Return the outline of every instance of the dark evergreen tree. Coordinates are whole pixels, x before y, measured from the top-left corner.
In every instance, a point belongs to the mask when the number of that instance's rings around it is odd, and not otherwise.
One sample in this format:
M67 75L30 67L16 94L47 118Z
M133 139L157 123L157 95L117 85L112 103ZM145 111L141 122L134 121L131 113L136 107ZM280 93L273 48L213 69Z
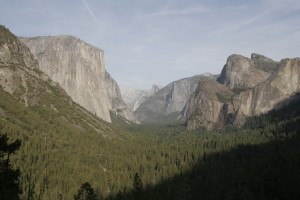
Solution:
M15 199L19 199L20 189L19 185L19 181L20 171L17 169L15 170L11 167L10 162L10 155L13 154L20 148L21 142L20 140L15 140L14 142L10 143L8 142L8 138L6 134L4 135L0 135L0 195L1 199L8 199L12 200Z
M94 190L88 182L85 182L85 183L81 185L80 189L78 191L77 195L74 196L74 200L95 200L97 199L97 195L95 194Z
M135 173L134 179L133 186L134 193L139 194L143 189L143 184L138 174L139 173Z

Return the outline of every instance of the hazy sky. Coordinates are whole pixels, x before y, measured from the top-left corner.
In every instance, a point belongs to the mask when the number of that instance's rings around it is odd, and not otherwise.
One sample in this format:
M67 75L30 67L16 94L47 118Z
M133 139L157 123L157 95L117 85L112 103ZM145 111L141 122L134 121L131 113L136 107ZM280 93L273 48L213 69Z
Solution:
M0 23L7 27L18 36L33 36L66 34L73 35L91 44L104 50L107 70L121 86L132 86L146 89L150 88L152 83L164 85L178 79L207 72L219 74L228 56L235 53L249 57L252 52L256 52L276 60L286 57L300 57L300 0L294 0L0 0Z

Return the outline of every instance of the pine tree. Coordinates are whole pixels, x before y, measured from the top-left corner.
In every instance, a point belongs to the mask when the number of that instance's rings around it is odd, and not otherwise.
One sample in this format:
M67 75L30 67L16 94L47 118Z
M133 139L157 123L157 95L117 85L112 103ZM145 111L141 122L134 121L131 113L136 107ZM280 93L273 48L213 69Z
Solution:
M137 172L134 177L133 187L134 193L139 194L143 189L143 184Z
M80 189L78 191L77 195L74 196L74 200L95 200L97 199L97 195L95 194L94 190L88 182L85 182L85 183L81 185Z
M8 199L12 200L15 199L19 199L20 190L19 181L20 172L18 169L14 170L10 165L10 155L13 154L20 148L21 142L20 140L15 140L14 142L10 143L8 142L8 138L6 134L2 135L0 135L0 197L3 199Z

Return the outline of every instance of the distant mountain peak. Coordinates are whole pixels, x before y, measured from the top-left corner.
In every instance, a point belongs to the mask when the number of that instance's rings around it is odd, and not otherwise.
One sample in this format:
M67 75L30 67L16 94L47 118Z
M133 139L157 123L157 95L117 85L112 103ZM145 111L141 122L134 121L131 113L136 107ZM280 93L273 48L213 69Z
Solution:
M149 97L159 90L160 88L161 87L156 84L153 84L150 90L144 90L131 87L121 87L121 93L124 100L127 104L129 108L133 111L134 111Z

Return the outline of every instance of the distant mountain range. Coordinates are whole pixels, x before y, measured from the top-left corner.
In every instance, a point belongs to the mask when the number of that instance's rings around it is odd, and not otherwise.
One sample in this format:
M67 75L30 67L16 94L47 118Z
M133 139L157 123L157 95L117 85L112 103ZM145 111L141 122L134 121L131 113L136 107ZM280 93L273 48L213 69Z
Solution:
M176 123L185 124L189 130L201 127L211 129L222 129L228 124L238 126L243 125L247 117L259 115L281 106L299 95L300 58L284 59L278 62L264 56L254 53L249 58L236 54L229 56L225 65L220 75L204 74L181 79L173 82L164 87L153 85L149 91L130 88L124 88L120 91L118 84L110 76L105 67L103 50L94 47L75 37L66 35L59 36L18 38L1 26L3 36L1 40L0 58L2 67L0 77L0 83L4 91L14 95L19 94L17 98L24 102L25 107L37 102L29 97L35 93L27 85L27 81L34 82L30 79L40 79L56 85L65 91L73 101L94 115L108 122L112 122L112 115L116 116L129 123L172 124ZM18 69L17 72L11 69Z
M276 62L264 56L252 53L251 59L238 55L233 55L228 58L220 76L216 81L205 79L201 80L196 90L192 95L185 111L185 116L187 124L187 128L192 129L203 127L210 129L223 129L228 124L236 126L242 126L248 117L256 116L281 107L294 99L299 97L300 85L300 58L288 59L284 59L279 62Z
M225 65L220 75L202 74L172 82L149 97L134 110L135 115L142 123L167 124L181 123L186 125L188 129L193 129L203 127L210 129L224 129L226 125L242 126L248 117L256 116L278 108L299 96L300 86L299 76L300 72L300 58L284 59L278 62L259 54L253 53L250 58L235 54L229 56Z

